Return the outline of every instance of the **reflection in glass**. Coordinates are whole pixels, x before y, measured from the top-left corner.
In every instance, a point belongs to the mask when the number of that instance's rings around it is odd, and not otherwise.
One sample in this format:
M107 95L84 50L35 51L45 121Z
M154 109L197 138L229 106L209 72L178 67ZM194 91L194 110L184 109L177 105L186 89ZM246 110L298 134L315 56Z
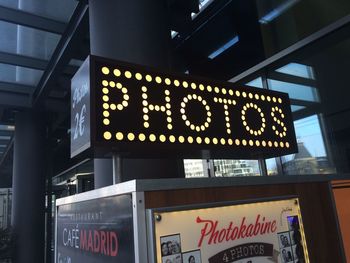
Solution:
M330 163L327 155L324 143L320 125L319 120L317 115L313 115L296 121L294 123L296 135L298 142L298 153L281 157L282 161L283 169L285 174L321 174L334 173L335 170Z
M305 106L295 105L291 105L291 109L293 113L294 112L307 108Z
M218 159L220 160L214 160L214 165L215 177L224 177L245 176L257 176L261 175L259 167L259 164L257 160L222 160Z
M259 77L245 84L252 87L263 88L262 78L260 77Z
M205 162L205 160L195 159L185 159L184 162L185 173L185 177L188 178L204 177L204 169L203 162Z
M294 63L290 63L276 70L277 72L286 74L299 77L310 79L315 79L313 68L311 66L303 65L305 64Z
M309 86L297 84L270 79L268 79L268 84L270 89L273 90L278 91L285 92L289 94L290 98L295 99L300 99L300 100L316 102L319 101L319 100L316 88Z
M278 175L278 171L277 167L276 160L275 158L270 158L272 159L267 159L265 160L266 164L267 175L269 176Z

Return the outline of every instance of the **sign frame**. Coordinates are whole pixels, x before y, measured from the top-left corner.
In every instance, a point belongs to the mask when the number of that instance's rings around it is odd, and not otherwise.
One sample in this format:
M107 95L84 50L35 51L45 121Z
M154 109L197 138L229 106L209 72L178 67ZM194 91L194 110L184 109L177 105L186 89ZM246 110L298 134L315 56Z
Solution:
M123 208L130 209L130 221L132 242L131 251L132 258L134 263L137 255L138 256L136 245L139 244L135 238L137 238L137 232L134 228L134 222L137 215L136 210L137 209L134 205L134 192L128 192L121 194L115 194L117 193L107 195L99 190L96 191L79 194L79 198L73 197L65 197L57 200L55 208L55 245L54 262L59 263L57 259L58 257L58 222L59 208L61 207L73 205L74 206L84 203L86 203L82 205L85 206L90 202L98 202L102 199L109 199L110 204L114 202L120 203L122 201L130 201L129 208L126 202L122 203ZM117 255L119 254L121 247L119 238L117 233ZM79 229L83 223L82 223L76 223L79 224ZM115 226L118 224L113 222ZM121 251L124 253L127 251ZM76 213L75 209L73 212ZM90 222L86 224L91 224ZM122 238L125 240L125 237Z
M148 243L151 244L148 248L149 262L158 262L157 253L156 227L156 217L159 216L158 214L170 212L180 212L194 210L215 208L219 208L227 206L246 205L251 205L261 203L279 201L286 201L292 199L297 199L300 211L300 216L302 219L302 213L300 205L299 198L297 195L283 195L285 196L280 196L249 199L231 201L209 202L211 203L195 204L185 205L166 207L156 208L152 208L146 209L147 230L148 234ZM306 254L307 259L309 260L308 250L306 240L305 228L303 227L302 229L304 233L305 243ZM161 214L160 217L161 220Z
M159 72L156 68L147 67L90 55L84 63L89 63L89 73L91 122L90 146L81 151L86 150L97 157L102 157L117 153L128 158L160 158L164 157L197 158L256 159L276 157L297 152L297 144L288 94L264 89L260 89L228 82L212 80L201 77L165 71ZM235 127L224 127L226 118L226 125L230 125L229 112L228 106L236 105L237 101L223 98L227 96L236 97L245 102L242 106L242 114L237 114L238 118L248 118L249 114L259 114L263 117L257 117L263 123L254 127L256 121L243 121L239 132L245 129L250 132L246 138L230 137L224 138L216 135L217 128L209 128L212 135L195 136L195 132L204 134L205 126L189 124L187 134L185 134L185 120L180 129L184 131L183 135L174 133L174 135L167 134L168 130L158 133L162 129L155 127L156 132L144 132L149 128L141 128L142 124L149 126L142 118L151 118L157 114L153 109L150 116L141 113L142 107L137 112L138 116L137 121L141 122L139 131L119 132L113 130L112 120L107 117L102 117L102 114L115 115L116 110L111 110L109 105L113 104L104 103L100 98L105 96L99 89L105 88L108 94L109 85L105 86L96 83L103 83L102 78L106 75L111 75L113 68L132 69L124 71L135 75L140 74L141 78L139 81L146 83L146 76L152 76L152 81L147 81L153 85L170 85L173 90L179 81L179 87L184 83L197 85L196 90L188 86L189 93L187 98L184 97L182 102L177 99L174 103L171 97L171 103L190 105L189 101L199 102L190 94L199 94L203 92L207 94L220 96L211 104L221 108L222 116L216 112L212 113L221 120L223 126L220 132L234 132ZM177 116L173 116L173 122L170 126L179 127L181 117L190 119L176 109ZM122 101L128 105L135 104L135 96L126 93L128 101ZM204 105L205 97L203 94L201 109L194 111L195 115L209 105ZM102 131L105 120L112 128ZM138 98L136 102L141 107L146 100ZM275 132L277 137L284 135L286 139L271 139ZM259 138L260 134L268 134L269 139ZM268 99L274 106L267 111ZM198 90L202 82L208 89ZM203 123L208 125L210 119L208 111L207 119ZM102 109L102 104L108 104L106 111ZM176 84L164 84L169 79ZM212 116L210 125L214 125L215 120ZM71 152L72 158L80 152ZM272 125L272 118L279 122ZM272 127L265 127L269 121ZM146 91L141 95L148 97ZM109 81L115 85L118 81ZM257 103L266 103L262 107ZM289 120L285 125L282 120ZM148 105L153 108L158 105ZM198 132L193 129L203 129ZM112 106L116 109L116 103ZM104 67L106 72L102 73ZM162 82L157 84L156 80ZM226 95L220 94L224 91ZM130 121L126 120L128 126ZM122 75L124 70L120 70ZM110 100L107 95L106 100ZM184 107L180 110L184 112Z

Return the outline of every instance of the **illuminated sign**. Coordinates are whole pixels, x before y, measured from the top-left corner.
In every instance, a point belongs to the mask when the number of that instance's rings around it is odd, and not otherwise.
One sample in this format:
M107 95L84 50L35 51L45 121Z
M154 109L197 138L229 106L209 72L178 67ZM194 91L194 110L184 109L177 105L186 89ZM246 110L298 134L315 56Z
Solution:
M195 208L170 211L152 210L150 214L153 230L153 236L156 244L154 253L157 263L170 262L197 262L221 263L242 262L247 263L257 262L261 263L310 262L306 242L298 198L284 200L232 205L223 204L216 207ZM184 261L175 261L180 258Z
M221 82L198 78L189 75L160 72L154 69L137 66L93 56L90 56L85 64L90 63L91 123L91 144L95 154L104 154L112 151L125 153L129 156L141 157L152 156L177 155L183 157L214 158L265 158L293 153L297 151L296 142L288 95L283 93L248 87L243 87L227 82Z

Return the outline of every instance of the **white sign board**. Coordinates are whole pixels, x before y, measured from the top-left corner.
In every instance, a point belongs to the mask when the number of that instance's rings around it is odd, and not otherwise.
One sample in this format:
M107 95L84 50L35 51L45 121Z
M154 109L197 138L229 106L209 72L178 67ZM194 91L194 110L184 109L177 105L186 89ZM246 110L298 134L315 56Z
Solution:
M284 263L309 262L298 198L285 200L254 203L176 211L158 212L153 213L157 263L198 263L202 262L209 263L228 263L232 262L243 263L268 263L275 262Z

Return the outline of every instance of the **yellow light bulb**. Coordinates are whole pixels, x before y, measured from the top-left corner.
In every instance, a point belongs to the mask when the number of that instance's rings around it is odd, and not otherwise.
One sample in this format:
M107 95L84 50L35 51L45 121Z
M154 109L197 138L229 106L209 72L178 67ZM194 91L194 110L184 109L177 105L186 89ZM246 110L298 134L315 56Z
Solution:
M102 73L106 75L110 73L110 70L106 67L102 67Z
M150 75L146 75L146 81L151 82L152 81L152 77Z
M112 134L111 133L107 131L108 132L104 132L104 135L103 135L106 140L110 140L112 138Z
M161 136L160 134L159 139L161 142L165 142L166 140L166 136L162 135Z
M131 141L133 141L135 139L135 135L132 133L128 133L127 138Z
M146 137L142 132L140 135L139 133L139 137L138 135L140 141L145 141Z
M126 78L131 78L132 76L131 72L130 71L126 71L124 74Z
M156 140L156 136L154 134L150 134L149 137L150 141L153 142Z
M123 140L124 136L123 133L119 132L117 132L116 135L116 139L119 140Z
M141 80L142 79L142 75L140 73L136 73L136 75L135 76L137 80Z
M121 71L118 69L114 69L113 74L118 77L121 76Z

